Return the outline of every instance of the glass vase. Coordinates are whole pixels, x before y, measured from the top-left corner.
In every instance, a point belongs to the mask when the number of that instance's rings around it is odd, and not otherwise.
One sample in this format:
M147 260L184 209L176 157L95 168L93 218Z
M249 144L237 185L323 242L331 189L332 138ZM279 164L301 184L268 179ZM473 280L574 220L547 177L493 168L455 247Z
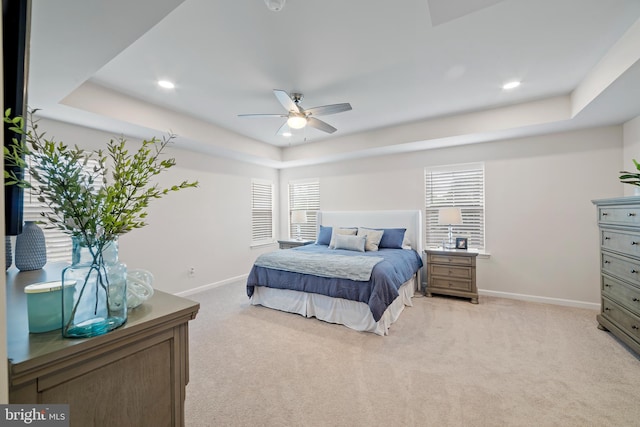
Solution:
M117 240L102 242L93 239L89 242L85 239L73 236L72 257L72 264L63 270L62 277L63 284L62 288L63 298L62 313L62 333L64 337L81 338L96 336L104 334L124 324L127 319L127 306L126 299L127 295L126 282L127 271L126 265L118 261L118 244Z

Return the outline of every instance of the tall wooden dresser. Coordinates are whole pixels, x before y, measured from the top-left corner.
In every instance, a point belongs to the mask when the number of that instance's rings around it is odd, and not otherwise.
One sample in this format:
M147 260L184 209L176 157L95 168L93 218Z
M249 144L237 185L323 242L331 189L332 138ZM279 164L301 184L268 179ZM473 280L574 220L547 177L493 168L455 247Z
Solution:
M594 200L593 203L597 206L600 241L601 297L601 312L597 317L600 329L608 330L636 352L640 354L640 197L624 197L612 199Z

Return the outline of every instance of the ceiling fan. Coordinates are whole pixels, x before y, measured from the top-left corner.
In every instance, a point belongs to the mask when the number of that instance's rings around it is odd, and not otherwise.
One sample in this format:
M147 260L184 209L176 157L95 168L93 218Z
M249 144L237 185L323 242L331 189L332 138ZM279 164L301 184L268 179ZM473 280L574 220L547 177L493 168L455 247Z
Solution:
M351 110L352 108L349 103L343 103L314 107L307 109L302 108L299 103L303 98L302 93L293 93L289 94L283 90L273 89L274 94L278 100L288 112L287 114L242 114L237 116L242 117L248 117L252 118L257 117L278 117L287 118L287 120L279 129L276 134L283 134L288 128L295 129L301 129L308 125L319 130L329 133L334 133L337 129L325 122L316 118L316 116L328 115Z

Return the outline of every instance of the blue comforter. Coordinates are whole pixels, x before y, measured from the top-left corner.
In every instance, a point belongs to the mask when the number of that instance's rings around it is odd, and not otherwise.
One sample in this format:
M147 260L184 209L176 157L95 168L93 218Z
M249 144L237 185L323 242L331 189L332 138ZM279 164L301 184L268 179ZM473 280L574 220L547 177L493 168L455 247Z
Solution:
M404 249L382 249L370 252L359 252L330 249L325 245L312 244L291 249L285 251L306 251L314 253L324 253L333 255L382 257L384 260L376 264L368 282L336 278L330 278L267 268L254 265L247 280L247 294L251 298L255 286L264 286L281 289L288 289L305 292L321 294L336 298L341 298L366 303L369 307L375 321L379 320L386 309L399 295L398 290L401 285L412 277L423 265L422 260L416 251Z

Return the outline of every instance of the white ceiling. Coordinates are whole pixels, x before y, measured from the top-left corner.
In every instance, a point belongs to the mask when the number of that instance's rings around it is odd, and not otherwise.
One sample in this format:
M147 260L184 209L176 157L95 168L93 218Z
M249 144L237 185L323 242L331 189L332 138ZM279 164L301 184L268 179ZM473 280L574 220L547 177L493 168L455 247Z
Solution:
M173 130L184 148L277 167L285 167L371 155L474 142L605 124L621 123L640 114L640 0L323 0L288 0L282 12L269 12L263 0L84 0L33 0L29 98L30 107L41 108L43 116L126 135L146 137ZM321 118L338 129L332 136L308 127L287 138L276 134L284 118L247 119L236 116L248 113L284 113L271 89L302 92L304 108L349 101L354 110ZM177 88L167 91L156 86L157 79L173 80ZM502 83L515 79L523 84L512 92L501 89Z

